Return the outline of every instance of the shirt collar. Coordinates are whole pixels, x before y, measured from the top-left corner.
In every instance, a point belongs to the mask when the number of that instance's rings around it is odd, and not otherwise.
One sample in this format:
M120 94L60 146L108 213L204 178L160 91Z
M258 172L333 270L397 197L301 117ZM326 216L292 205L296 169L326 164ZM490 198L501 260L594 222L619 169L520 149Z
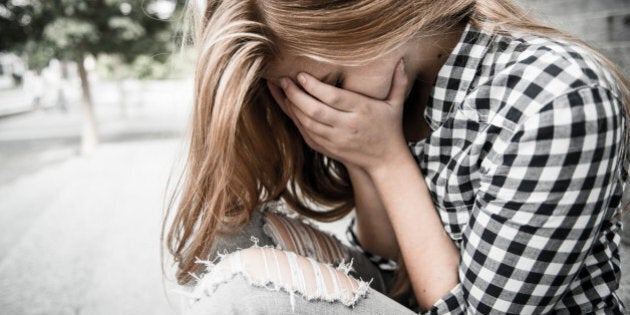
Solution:
M458 43L453 50L445 63L439 71L428 103L424 114L425 118L433 130L441 126L448 117L455 104L461 103L469 91L472 82L476 76L478 68L485 55L492 37L491 35L468 23Z

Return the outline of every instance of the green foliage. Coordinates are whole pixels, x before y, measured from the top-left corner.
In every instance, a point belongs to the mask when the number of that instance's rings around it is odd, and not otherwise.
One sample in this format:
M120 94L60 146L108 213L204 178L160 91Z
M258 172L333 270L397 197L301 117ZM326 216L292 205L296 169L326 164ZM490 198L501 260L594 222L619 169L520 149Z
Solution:
M164 62L154 56L143 55L137 57L132 63L124 63L120 57L109 55L101 55L97 60L97 70L101 78L112 80L118 80L130 78L133 79L168 79L183 78L188 76L194 72L194 52L190 49L183 52L184 53L169 54Z
M47 45L37 44L34 42L28 42L23 49L24 53L28 56L28 65L29 69L41 70L47 66L50 60L56 57L56 52L51 45Z
M111 17L108 22L108 26L114 31L118 33L118 35L122 41L134 41L139 39L146 34L145 28L141 25L135 22L131 19L127 17Z
M84 55L86 46L98 44L99 38L95 25L88 22L73 18L59 18L46 25L43 31L43 42L47 48L51 48L56 50L56 55L61 58L67 59L78 60Z
M30 65L35 68L40 68L52 58L79 61L89 54L96 56L105 55L116 55L124 64L147 64L147 58L154 62L164 62L174 49L175 19L180 14L176 11L169 20L159 19L157 12L150 12L150 7L160 1L176 1L179 10L183 7L184 0L10 0L0 2L0 51L11 51L27 55Z

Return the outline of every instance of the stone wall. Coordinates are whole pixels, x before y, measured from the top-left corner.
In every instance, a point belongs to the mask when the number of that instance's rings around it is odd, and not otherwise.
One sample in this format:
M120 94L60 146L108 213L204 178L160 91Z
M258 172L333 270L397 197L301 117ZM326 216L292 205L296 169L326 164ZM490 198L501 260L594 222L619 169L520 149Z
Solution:
M528 9L531 13L544 21L586 41L609 57L623 69L630 76L630 0L516 0L522 5Z

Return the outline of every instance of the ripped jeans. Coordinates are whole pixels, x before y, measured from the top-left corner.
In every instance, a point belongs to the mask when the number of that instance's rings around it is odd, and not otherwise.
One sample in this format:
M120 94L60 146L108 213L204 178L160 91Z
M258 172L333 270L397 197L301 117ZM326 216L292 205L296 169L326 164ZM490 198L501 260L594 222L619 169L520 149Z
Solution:
M415 314L410 310L384 294L391 279L387 279L375 265L361 253L342 244L337 239L298 219L288 217L273 210L276 204L268 204L253 212L249 224L242 232L217 239L213 245L209 260L199 262L207 265L207 272L199 278L190 292L190 303L187 307L186 314L365 314Z

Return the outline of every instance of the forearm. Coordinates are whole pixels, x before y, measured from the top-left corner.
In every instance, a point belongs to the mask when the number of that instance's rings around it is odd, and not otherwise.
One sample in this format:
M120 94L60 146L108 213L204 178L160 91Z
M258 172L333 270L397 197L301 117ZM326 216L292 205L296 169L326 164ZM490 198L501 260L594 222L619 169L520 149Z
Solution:
M398 246L394 232L384 207L368 174L362 169L351 166L347 167L353 187L354 193L356 212L356 234L363 248L371 253L390 259L397 259L399 251Z
M411 154L397 154L397 160L389 162L386 166L368 172L383 203L399 244L417 300L423 308L430 308L434 303L452 290L459 282L457 272L459 260L459 253L449 236L445 232L440 219L435 209L427 187L423 177Z

